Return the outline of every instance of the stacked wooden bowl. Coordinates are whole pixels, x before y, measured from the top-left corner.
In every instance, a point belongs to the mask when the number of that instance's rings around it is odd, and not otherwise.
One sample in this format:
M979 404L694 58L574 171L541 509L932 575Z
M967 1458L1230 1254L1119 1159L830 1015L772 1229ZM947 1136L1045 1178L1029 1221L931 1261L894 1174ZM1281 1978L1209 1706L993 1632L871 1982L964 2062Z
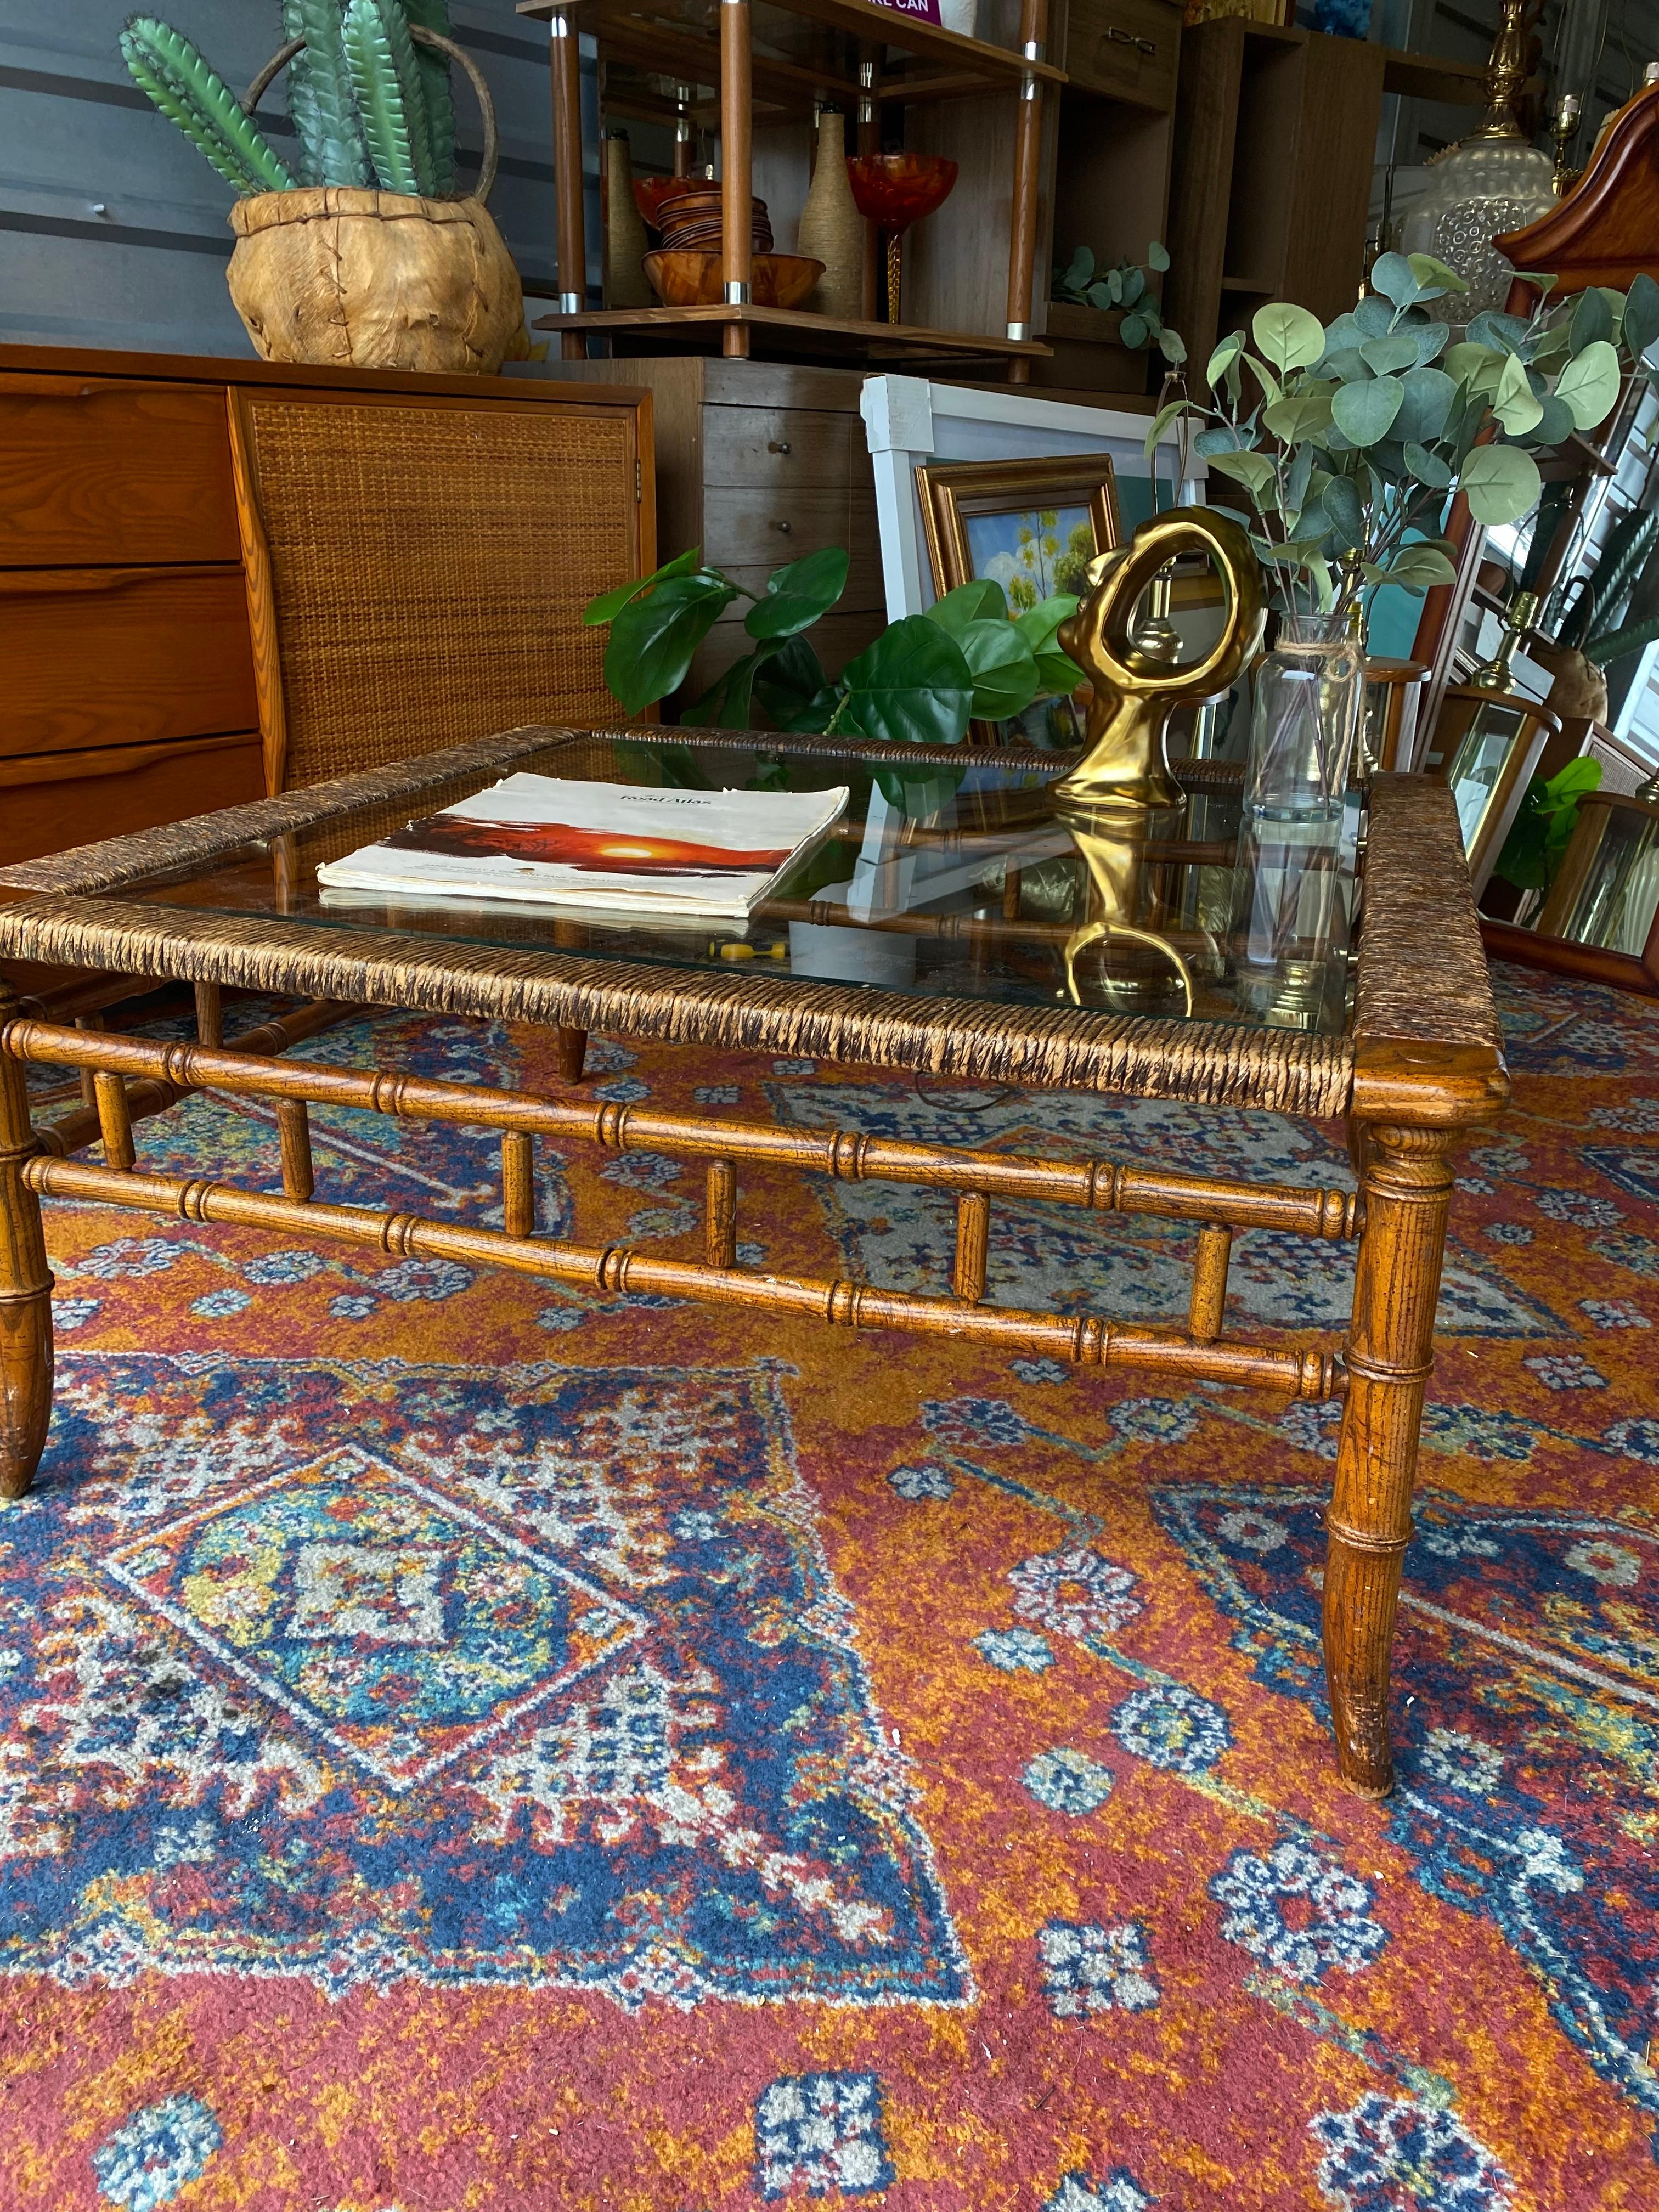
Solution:
M659 234L660 249L645 256L643 265L648 280L665 307L717 306L722 298L722 187L717 180L687 182L677 191L659 196L650 221ZM811 295L824 264L805 257L774 254L772 230L765 203L757 198L752 203L750 297L755 306L789 308L799 307Z

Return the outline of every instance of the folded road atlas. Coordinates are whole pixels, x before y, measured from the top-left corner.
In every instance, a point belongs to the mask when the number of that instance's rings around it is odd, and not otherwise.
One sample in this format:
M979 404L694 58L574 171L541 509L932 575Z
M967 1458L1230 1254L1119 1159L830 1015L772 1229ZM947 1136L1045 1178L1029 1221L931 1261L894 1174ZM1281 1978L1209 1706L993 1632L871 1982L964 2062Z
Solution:
M319 883L328 888L407 897L479 898L682 915L747 915L773 887L793 859L840 818L849 796L847 787L801 793L662 789L557 779L520 772L482 793L317 870Z

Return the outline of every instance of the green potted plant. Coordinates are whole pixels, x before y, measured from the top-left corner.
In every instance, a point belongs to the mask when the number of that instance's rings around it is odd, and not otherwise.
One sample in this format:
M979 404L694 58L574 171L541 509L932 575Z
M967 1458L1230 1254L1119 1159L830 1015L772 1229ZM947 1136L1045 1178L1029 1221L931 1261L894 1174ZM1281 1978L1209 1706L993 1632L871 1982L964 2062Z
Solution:
M1046 338L1054 349L1054 381L1087 389L1145 390L1146 378L1141 355L1154 348L1170 368L1178 368L1188 356L1181 335L1164 324L1155 281L1170 268L1170 256L1161 242L1149 245L1144 266L1125 258L1110 266L1101 262L1090 245L1079 244L1067 262L1053 266Z
M842 549L824 549L775 571L757 595L703 562L695 548L635 582L623 584L589 602L583 621L610 627L604 667L607 685L629 715L637 715L683 685L696 653L724 611L741 597L750 601L743 625L750 647L682 716L686 724L749 728L757 705L781 730L933 745L960 744L971 720L1000 721L1020 714L1038 698L1069 694L1083 674L1056 642L1059 626L1077 611L1077 597L1059 593L1012 616L1000 586L988 580L969 582L946 594L925 613L893 623L833 680L827 676L805 633L841 599L850 559Z
M329 365L495 373L523 331L522 291L513 260L485 205L495 167L495 125L487 88L475 64L451 37L447 0L283 0L284 44L240 103L186 37L154 16L134 15L121 33L121 52L134 80L238 192L229 219L238 238L228 270L231 297L263 358ZM468 74L484 113L484 159L472 193L457 194L451 63ZM252 119L258 99L283 66L289 69L295 155L285 159Z

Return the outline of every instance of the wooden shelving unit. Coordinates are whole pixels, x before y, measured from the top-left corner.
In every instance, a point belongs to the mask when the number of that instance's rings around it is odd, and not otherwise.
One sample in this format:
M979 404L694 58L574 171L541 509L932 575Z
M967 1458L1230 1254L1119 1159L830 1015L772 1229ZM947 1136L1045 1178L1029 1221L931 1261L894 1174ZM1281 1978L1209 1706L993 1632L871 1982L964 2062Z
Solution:
M1067 80L1044 56L1048 0L1021 0L1018 51L963 36L865 0L758 0L768 36L757 51L751 0L716 0L717 36L665 3L659 9L646 0L519 0L518 14L550 24L561 309L536 325L559 333L565 359L582 358L589 333L603 333L635 352L718 349L731 359L757 352L830 360L1001 362L1011 382L1028 381L1032 362L1048 350L1034 334L1031 304L1037 253L1046 100ZM753 253L750 220L756 118L809 122L816 102L834 100L858 117L859 150L879 150L883 108L894 103L930 110L975 106L992 95L1009 124L1000 144L1012 171L1003 331L840 319L753 306L750 298ZM716 94L724 220L721 304L692 308L588 309L586 305L577 36L595 35L601 52ZM789 26L815 26L818 35L803 37ZM981 149L981 167L997 156Z

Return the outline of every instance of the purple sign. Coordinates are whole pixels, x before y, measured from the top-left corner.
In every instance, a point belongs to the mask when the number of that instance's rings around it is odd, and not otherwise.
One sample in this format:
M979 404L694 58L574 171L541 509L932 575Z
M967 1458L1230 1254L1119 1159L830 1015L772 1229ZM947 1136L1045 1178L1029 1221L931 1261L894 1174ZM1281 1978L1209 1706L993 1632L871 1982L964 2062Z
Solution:
M875 0L875 3L894 12L938 26L941 24L939 0Z

